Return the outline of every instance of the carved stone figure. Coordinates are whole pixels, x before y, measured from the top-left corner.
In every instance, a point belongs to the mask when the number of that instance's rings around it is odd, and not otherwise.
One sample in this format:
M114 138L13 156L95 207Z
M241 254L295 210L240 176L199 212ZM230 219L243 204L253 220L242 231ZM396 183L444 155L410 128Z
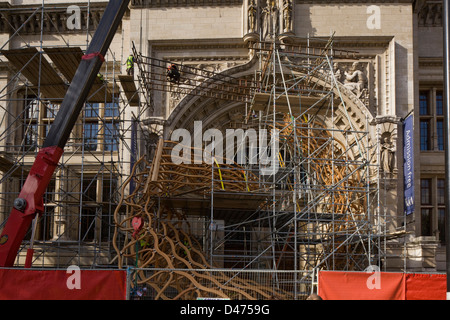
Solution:
M270 9L268 5L267 5L263 7L261 11L261 30L263 38L267 38L266 37L269 32L270 18Z
M272 0L270 2L268 1L265 7L262 8L262 31L263 39L267 39L271 37L269 36L274 33L275 35L279 33L279 13L276 1Z
M255 0L250 0L248 11L248 31L249 33L253 33L256 32L256 23L257 9L256 5Z
M361 67L358 62L354 62L351 69L350 68L349 72L345 71L344 87L345 86L346 87L354 93L357 97L358 98L360 98L363 93L364 90L367 89L367 84L368 82L367 77L363 71L362 72Z
M383 138L383 142L381 146L381 162L380 164L383 172L388 173L392 173L394 169L395 163L395 147L393 143L391 142L390 137L387 136Z
M334 75L337 81L340 82L342 81L342 72L340 66L339 67L338 63L334 63L333 65L333 69Z
M284 28L284 32L292 32L293 27L292 24L292 5L291 1L293 0L284 0L283 9Z

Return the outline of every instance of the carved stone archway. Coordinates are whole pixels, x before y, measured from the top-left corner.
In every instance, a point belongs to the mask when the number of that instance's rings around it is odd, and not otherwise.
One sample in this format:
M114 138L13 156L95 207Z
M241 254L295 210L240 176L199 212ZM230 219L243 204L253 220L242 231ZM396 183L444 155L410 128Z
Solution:
M165 139L170 138L171 134L174 130L182 128L192 132L194 121L203 121L203 129L212 128L223 130L230 128L230 123L234 121L239 121L237 115L240 114L244 115L250 106L240 102L218 100L213 98L194 96L185 96L173 110L166 123L164 134ZM353 156L359 157L358 153L367 152L366 146L373 146L375 141L378 139L375 127L370 127L374 124L374 119L371 113L367 108L366 104L362 101L348 88L343 84L337 81L337 87L331 88L330 85L319 79L313 79L314 82L333 91L335 97L339 97L341 104L336 109L333 117L323 117L320 119L325 127L337 129L335 139L346 141L343 132L347 131L356 134L363 134L368 137L357 141ZM254 58L245 64L224 71L223 74L239 78L248 78L254 76L254 72L258 67L258 59ZM370 156L374 164L379 161L376 157ZM214 84L214 79L210 79L211 83ZM358 151L356 148L364 148Z

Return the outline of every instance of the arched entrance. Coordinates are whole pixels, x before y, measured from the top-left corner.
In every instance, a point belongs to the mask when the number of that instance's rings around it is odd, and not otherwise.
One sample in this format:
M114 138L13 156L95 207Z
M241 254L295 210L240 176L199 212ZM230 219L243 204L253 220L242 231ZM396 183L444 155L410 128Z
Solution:
M150 166L142 200L133 204L135 216L148 217L148 229L142 235L150 247L158 246L155 256L142 251L143 265L159 262L165 269L192 265L198 268L214 268L289 270L286 282L302 292L309 292L318 270L363 270L374 263L381 264L381 254L375 240L373 214L377 207L377 193L373 188L373 175L376 170L376 145L368 124L372 120L369 112L344 86L336 81L331 66L323 61L319 72L308 72L286 58L279 60L280 66L267 64L266 72L260 72L259 88L255 88L252 99L248 103L217 99L210 96L188 95L176 106L166 123L164 136L166 143ZM217 150L217 137L228 139L230 132L245 144L231 144L232 157L221 161L217 153L212 153L209 162L205 161L206 150ZM263 64L255 59L246 64L224 72L237 79L251 79ZM185 148L176 148L181 142L175 132L184 134L182 142L188 142ZM214 86L216 79L210 78L207 85L201 84L205 90ZM193 154L200 153L200 162L196 163ZM188 250L195 251L196 257L187 254ZM239 150L245 159L239 163ZM188 232L186 225L197 227ZM200 145L192 141L200 138ZM279 284L279 279L268 279ZM235 134L239 129L244 135Z

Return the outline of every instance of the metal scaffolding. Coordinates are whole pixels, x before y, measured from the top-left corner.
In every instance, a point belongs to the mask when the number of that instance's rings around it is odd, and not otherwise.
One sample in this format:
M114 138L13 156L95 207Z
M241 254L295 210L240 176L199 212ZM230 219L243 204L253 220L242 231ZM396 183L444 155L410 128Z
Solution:
M101 71L92 88L89 97L67 144L55 175L47 190L44 201L45 212L38 219L35 230L31 229L18 254L17 262L20 266L24 261L25 250L32 244L35 251L33 266L65 267L71 265L93 268L110 265L113 251L110 241L113 230L112 214L118 201L120 188L129 173L141 143L142 136L138 123L140 114L149 106L128 98L139 95L139 89L132 78L120 79L122 57L118 57L111 50L106 56ZM67 7L46 6L30 9L2 9L1 13L9 25L11 35L1 47L0 63L2 68L0 103L0 153L1 173L0 188L1 220L4 224L39 149L53 121L90 39L90 29L95 28L99 20L98 7L95 11L88 5L80 8L84 16L81 33L86 32L86 43L69 45L62 33L58 13L67 11ZM61 41L57 44L47 39L47 34L57 35ZM28 17L23 23L16 24L18 15ZM41 23L40 27L35 26L36 21Z
M229 127L246 129L242 141L247 141L250 132L267 133L256 150L243 150L233 145L231 152L222 158L216 148L203 141L200 146L182 145L184 152L180 153L180 142L161 140L153 157L135 168L134 182L138 186L134 193L122 199L120 204L128 208L127 216L116 216L118 226L114 241L121 266L130 265L141 268L176 270L188 267L191 272L197 274L199 269L212 269L294 271L288 278L277 279L277 272L271 279L271 287L290 292L292 298L305 297L315 289L317 272L321 270L364 270L370 266L383 267L385 252L387 218L379 208L381 175L378 164L378 145L369 134L369 119L357 119L358 127L348 112L349 108L342 84L336 79L333 58L357 59L352 53L334 50L332 37L313 46L287 45L277 41L251 43L249 48L257 54L259 66L252 81L247 77L237 78L228 73L206 73L178 63L180 81L171 84L166 71L171 62L139 55L138 62L150 95L155 91L243 102L240 117ZM156 296L177 297L192 284L187 275L165 276L160 284L154 279L161 271L152 276L141 274L137 276L141 284L151 280ZM230 283L212 275L209 279L213 288L228 292ZM211 153L210 162L194 163L195 154ZM252 286L245 282L243 295L250 294ZM200 75L207 79L195 84L191 80ZM140 228L132 230L133 219L138 219ZM201 293L213 296L218 293L206 289ZM225 128L220 128L222 138L226 136ZM262 155L267 155L266 162L259 161ZM185 254L195 248L196 255ZM186 281L186 287L179 286Z
M66 148L53 181L46 192L45 211L38 221L33 242L31 234L23 244L23 250L33 243L35 251L34 265L60 267L75 264L88 267L129 266L136 267L135 285L149 285L158 298L232 297L243 298L304 298L315 290L318 270L364 270L370 266L384 267L389 218L380 206L382 175L379 166L379 142L369 132L369 117L355 119L350 113L349 93L336 77L335 59L357 60L353 52L336 50L331 39L303 39L296 45L273 41L249 42L249 50L253 55L254 73L236 76L229 72L215 72L177 63L180 78L174 81L166 73L172 62L145 56L134 50L138 68L135 77L121 74L121 60L111 52L94 87ZM39 43L21 43L21 49L7 49L7 44L23 32L33 16L46 16L46 8L29 11L30 17L25 24L14 29L1 49L0 62L3 67L0 97L0 201L2 222L6 217L51 124L86 45L45 45L44 34L52 28L40 28ZM231 128L244 130L242 140L248 143L255 132L256 146L246 145L245 152L233 145L230 153L221 157L214 145L189 146L183 149L183 162L174 163L173 151L179 146L175 141L153 140L143 121L154 107L155 91L180 98L195 97L240 103L240 113L228 124ZM207 150L215 152L208 162L194 163L195 156ZM18 261L23 264L24 254L19 253ZM226 137L225 127L217 128Z
M249 215L246 219L223 226L226 236L215 243L213 252L234 238L235 243L245 240L238 259L233 256L224 257L229 261L233 261L236 267L303 271L302 276L296 279L295 294L305 294L310 287L318 270L363 270L371 265L381 266L383 255L380 239L384 236L375 223L382 223L375 215L378 205L377 167L373 161L377 154L376 144L370 144L368 131L361 131L356 128L347 112L346 104L333 68L334 51L331 40L327 40L320 48L286 46L280 43L258 43L262 68L259 77L260 86L254 94L247 120L249 127L272 129L276 127L279 131L278 163L280 169L274 174L260 178L262 188L267 194L265 205ZM338 126L339 120L346 122L346 126ZM360 119L365 122L368 130L368 119ZM211 220L216 219L212 209Z

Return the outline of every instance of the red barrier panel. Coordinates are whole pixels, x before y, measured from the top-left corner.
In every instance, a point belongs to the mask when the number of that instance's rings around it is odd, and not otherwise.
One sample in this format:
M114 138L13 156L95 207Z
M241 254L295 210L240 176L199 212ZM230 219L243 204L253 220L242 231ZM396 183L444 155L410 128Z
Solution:
M324 271L319 273L319 295L325 300L405 300L405 279L403 274L393 273L380 273L376 274L372 273L356 272L328 272Z
M0 269L0 299L5 300L126 300L126 271L118 270L82 270L76 269L71 271L61 270L32 270L10 269Z
M446 275L442 274L406 274L406 300L446 300L447 283L446 279Z
M323 271L319 273L319 287L318 294L325 300L445 300L447 287L446 279L446 275L442 274L414 274L392 273L338 272Z

